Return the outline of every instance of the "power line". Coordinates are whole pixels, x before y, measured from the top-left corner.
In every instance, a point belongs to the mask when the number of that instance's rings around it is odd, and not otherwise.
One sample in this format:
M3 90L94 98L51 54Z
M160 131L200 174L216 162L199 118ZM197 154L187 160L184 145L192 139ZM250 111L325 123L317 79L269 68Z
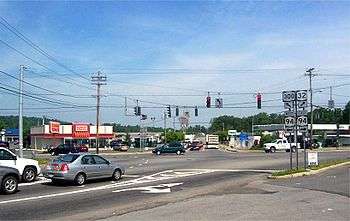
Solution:
M66 94L51 90L44 88L34 84L30 83L26 81L22 80L23 82L24 83L35 88L49 92L54 94L57 95L68 97L75 98L81 98L79 97L75 97L74 95ZM14 79L18 81L20 81L20 79L6 72L0 70L0 74L1 73Z
M0 19L4 21L2 22L1 20L0 22L2 25L18 37L25 42L35 50L49 59L61 67L78 76L84 79L89 81L89 78L86 77L80 74L69 68L60 62L55 58L49 54L36 44L23 34L17 29L10 24L6 19L0 16Z
M51 72L59 75L59 73L43 64L28 56L14 47L4 41L0 39L0 42L17 53L21 55L27 59L38 65ZM79 84L74 82L67 81L63 79L58 79L52 76L50 78L55 79L56 80L60 82L65 82L70 84L79 86L80 87L85 87L86 89L86 85ZM76 81L76 80L68 76L65 78L68 78L74 81ZM49 78L48 76L43 76L42 74L42 78L43 77ZM33 71L29 71L36 74L38 74L37 73ZM94 90L89 88L88 88L90 90Z

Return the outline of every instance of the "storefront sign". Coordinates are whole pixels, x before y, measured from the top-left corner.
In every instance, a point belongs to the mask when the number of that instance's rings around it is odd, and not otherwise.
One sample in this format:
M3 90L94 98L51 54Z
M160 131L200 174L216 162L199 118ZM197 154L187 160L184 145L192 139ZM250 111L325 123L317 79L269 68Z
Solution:
M89 138L90 136L89 125L87 124L73 124L73 137L85 138Z
M58 122L50 122L49 125L49 129L50 133L54 134L58 134L59 132L60 127L60 123Z

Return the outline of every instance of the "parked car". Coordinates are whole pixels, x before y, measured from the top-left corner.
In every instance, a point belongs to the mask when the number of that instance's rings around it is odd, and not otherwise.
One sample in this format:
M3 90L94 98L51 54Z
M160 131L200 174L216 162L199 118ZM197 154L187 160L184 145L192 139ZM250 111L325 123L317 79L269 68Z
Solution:
M7 194L11 194L17 192L19 180L20 180L20 174L18 170L14 168L10 167L0 166L0 192Z
M4 141L0 141L0 147L9 148L9 143Z
M75 153L84 152L88 152L88 148L84 145L78 145L64 144L60 144L55 147L52 147L48 149L48 153L49 153L53 156L54 156L61 154Z
M78 145L74 146L79 149L77 150L82 153L87 152L88 152L88 147L85 145Z
M12 152L6 148L0 147L0 166L5 166L17 169L20 173L21 181L28 182L36 181L35 180L40 173L41 171L38 161L31 159L22 158L17 156Z
M163 153L176 153L178 155L185 153L186 151L182 144L180 143L171 143L167 144L164 144L160 146L159 146L152 150L153 153L159 155Z
M204 147L202 142L198 141L196 141L192 142L190 145L189 143L189 148L187 148L191 151L198 151L202 149L204 148L202 147Z
M289 152L291 147L292 152L295 152L297 148L300 149L300 144L298 143L289 143L287 139L278 139L276 140L275 140L270 143L265 143L263 147L264 147L265 152L268 153L270 152L273 153L279 150L283 150L287 152Z
M111 149L112 147L114 151L127 151L128 149L128 147L126 143L120 140L113 140L115 141L111 141L110 145Z
M77 185L82 185L88 180L103 178L110 178L114 180L119 180L125 173L125 168L119 164L111 162L108 160L98 155L90 154L73 153L69 154L63 155L52 161L47 165L43 172L44 177L50 179L54 182L61 181L73 181Z

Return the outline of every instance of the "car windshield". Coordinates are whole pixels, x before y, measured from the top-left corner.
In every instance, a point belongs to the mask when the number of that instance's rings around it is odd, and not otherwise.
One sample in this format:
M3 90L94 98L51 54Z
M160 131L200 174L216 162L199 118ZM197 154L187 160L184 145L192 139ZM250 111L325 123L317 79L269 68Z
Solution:
M56 159L54 159L54 162L64 162L71 163L75 161L79 156L80 155L72 154L69 154L61 156Z

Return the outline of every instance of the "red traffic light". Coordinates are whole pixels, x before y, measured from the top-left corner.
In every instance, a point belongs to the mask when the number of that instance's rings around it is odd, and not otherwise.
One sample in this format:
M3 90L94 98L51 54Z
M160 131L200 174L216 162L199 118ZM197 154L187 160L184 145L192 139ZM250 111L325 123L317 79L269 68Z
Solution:
M257 108L260 109L261 109L261 106L262 96L259 92L256 97L257 101Z

